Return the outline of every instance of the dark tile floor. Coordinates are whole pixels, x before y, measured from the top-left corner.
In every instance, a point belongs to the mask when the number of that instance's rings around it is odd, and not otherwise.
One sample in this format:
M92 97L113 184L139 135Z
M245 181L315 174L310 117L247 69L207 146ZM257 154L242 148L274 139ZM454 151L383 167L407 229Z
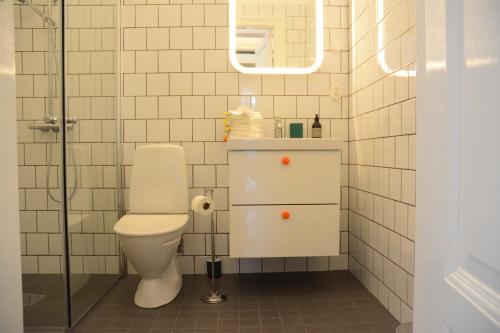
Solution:
M23 274L23 295L34 294L43 295L43 299L31 306L24 306L23 311L24 325L27 331L32 329L36 332L36 327L64 327L66 324L66 300L64 292L64 284L62 275L50 274L38 274L34 275L28 274ZM116 281L117 275L84 275L73 274L71 280L73 289L72 306L73 317L80 317L92 304L101 295Z
M157 309L140 309L134 305L132 299L139 280L137 276L129 276L122 279L87 315L71 332L121 332L213 333L292 333L375 332L394 333L398 322L351 274L345 271L331 272L223 275L220 280L221 288L228 296L228 302L216 305L203 304L199 297L208 290L209 281L205 275L191 276L184 276L184 285L180 294L172 303Z
M23 295L30 294L44 295L42 299L32 306L23 306L24 327L51 326L65 326L65 299L63 281L63 276L54 274L50 275L35 275L23 274Z

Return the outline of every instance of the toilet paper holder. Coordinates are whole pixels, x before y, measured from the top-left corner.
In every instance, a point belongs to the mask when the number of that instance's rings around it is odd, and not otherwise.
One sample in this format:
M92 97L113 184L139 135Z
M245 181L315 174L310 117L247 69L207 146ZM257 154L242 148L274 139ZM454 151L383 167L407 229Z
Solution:
M201 297L201 300L206 303L213 304L217 304L223 302L227 300L227 296L216 289L215 276L215 227L214 212L212 212L210 221L211 225L211 271L211 290L206 294ZM209 197L213 202L213 197L214 189L210 188L206 190L204 195ZM204 203L203 206L204 209L208 209L210 205L208 203Z

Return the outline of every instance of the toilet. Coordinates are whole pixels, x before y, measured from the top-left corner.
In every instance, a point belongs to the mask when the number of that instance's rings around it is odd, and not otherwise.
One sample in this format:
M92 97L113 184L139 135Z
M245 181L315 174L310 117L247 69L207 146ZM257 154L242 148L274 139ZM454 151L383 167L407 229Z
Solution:
M177 249L182 237L183 231L188 221L188 201L187 178L184 152L182 147L173 145L146 145L138 148L135 153L131 175L129 195L129 213L121 218L114 226L114 230L119 237L121 247L135 269L142 278L135 293L134 301L136 305L142 308L156 308L171 302L178 294L182 287L182 275L177 258Z

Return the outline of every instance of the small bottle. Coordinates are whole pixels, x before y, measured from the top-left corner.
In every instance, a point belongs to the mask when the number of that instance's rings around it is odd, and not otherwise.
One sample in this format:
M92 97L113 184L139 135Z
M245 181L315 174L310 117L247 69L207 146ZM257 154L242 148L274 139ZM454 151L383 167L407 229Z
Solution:
M275 119L275 138L282 138L284 137L283 132L283 122L282 118L278 117L276 118Z
M321 138L322 136L322 127L319 121L319 117L317 113L314 120L314 122L312 125L312 138Z

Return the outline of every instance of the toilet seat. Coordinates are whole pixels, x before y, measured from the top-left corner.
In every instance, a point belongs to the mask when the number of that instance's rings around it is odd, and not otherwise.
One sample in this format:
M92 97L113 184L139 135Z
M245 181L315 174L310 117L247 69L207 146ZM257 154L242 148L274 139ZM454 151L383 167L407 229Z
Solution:
M114 229L117 234L123 236L153 236L171 233L182 229L187 223L189 216L188 214L130 214L124 216L115 224Z

